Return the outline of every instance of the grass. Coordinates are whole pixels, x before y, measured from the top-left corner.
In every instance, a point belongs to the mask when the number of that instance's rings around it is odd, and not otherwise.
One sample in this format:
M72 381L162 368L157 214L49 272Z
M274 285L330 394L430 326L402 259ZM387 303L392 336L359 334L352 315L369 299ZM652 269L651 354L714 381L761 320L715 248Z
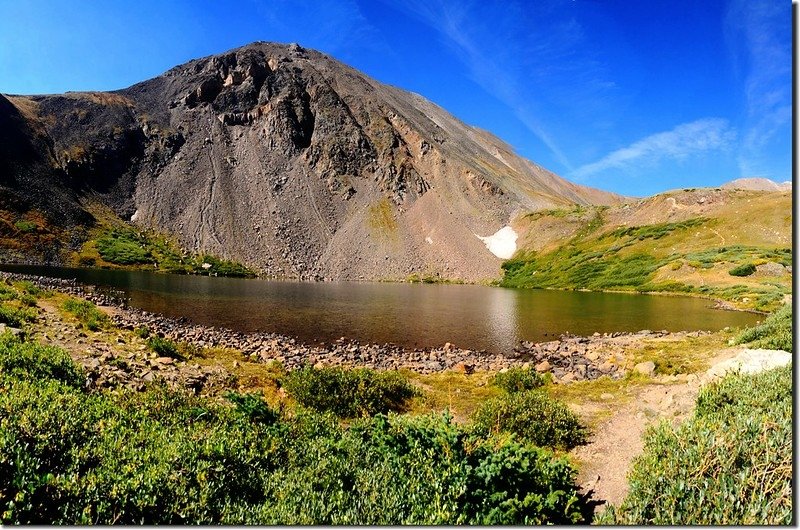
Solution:
M791 524L793 520L792 471L792 370L789 366L754 375L731 375L702 389L698 398L694 416L676 428L665 421L645 433L644 453L636 459L629 474L630 491L619 507L611 506L595 520L599 524L649 525L736 525Z
M735 342L739 344L747 344L754 348L777 349L792 352L793 348L793 306L787 304L767 317L764 322L754 327L746 329L736 337Z
M78 264L86 266L144 268L169 273L225 276L234 277L254 277L255 272L236 262L219 258L208 254L194 254L181 250L177 243L164 235L155 232L139 230L121 222L105 221L89 240L84 243L80 251L73 256L73 260Z
M38 229L38 225L34 222L22 219L14 222L14 227L21 232L26 233L30 233L34 232Z
M79 325L91 331L97 331L101 329L106 329L110 324L110 320L107 315L99 310L92 302L81 299L69 297L61 306L64 311L74 316L78 320Z
M367 222L374 236L388 238L392 239L396 237L398 225L393 213L393 209L389 199L384 197L376 204L369 207L367 214Z
M424 375L406 371L409 380L418 386L423 390L423 395L415 399L411 404L410 412L414 414L423 414L432 411L450 410L455 419L465 423L471 415L483 401L501 395L502 390L490 383L495 374L487 372L476 372L471 375L450 371Z
M775 262L786 265L791 263L792 252L791 248L774 248L752 245L731 245L693 250L690 246L683 252L690 235L705 230L718 231L712 227L720 225L720 220L703 217L691 218L680 222L620 227L610 230L604 227L604 210L598 210L569 241L547 251L534 252L522 247L513 258L503 263L504 277L497 283L507 287L637 291L642 292L678 292L716 297L735 303L740 307L768 311L776 308L790 288L788 277L773 281L755 278L742 287L730 285L716 268L724 268L727 277L753 274L757 263ZM684 272L684 263L688 266L690 272ZM699 284L696 274L701 274Z

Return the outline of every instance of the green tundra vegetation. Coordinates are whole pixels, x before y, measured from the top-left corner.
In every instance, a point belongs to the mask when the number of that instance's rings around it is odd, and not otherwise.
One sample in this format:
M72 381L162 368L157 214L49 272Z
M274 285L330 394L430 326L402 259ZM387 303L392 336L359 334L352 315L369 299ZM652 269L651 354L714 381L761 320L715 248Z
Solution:
M564 458L508 433L483 434L452 422L449 414L399 415L390 411L372 415L346 401L376 394L377 410L403 408L408 383L361 370L349 375L307 368L286 382L302 397L308 381L327 381L330 401L343 400L341 404L311 403L327 413L298 405L290 409L272 409L259 395L229 393L226 400L194 396L153 382L145 391L86 391L83 372L63 350L24 341L6 333L0 337L0 521L4 524L213 524L532 524L585 522L591 512L577 490L574 467ZM344 376L357 379L360 388L355 394L336 382ZM358 418L343 424L335 414ZM544 446L559 445L544 438Z
M575 468L563 452L586 441L588 430L564 404L554 399L551 383L530 368L515 368L493 376L473 374L485 394L460 424L449 413L415 409L434 388L410 383L404 372L305 367L291 372L275 370L275 380L288 397L275 407L259 392L198 396L154 382L140 392L123 389L87 390L85 373L64 350L34 342L29 327L42 309L22 301L26 295L43 304L45 297L83 328L96 321L102 333L114 327L92 304L59 294L52 295L23 282L0 284L0 315L14 314L23 334L0 333L0 524L553 524L590 523L592 503L578 491ZM676 428L666 422L648 430L644 452L630 471L630 493L622 503L599 514L594 522L626 524L784 524L792 521L792 384L790 367L753 376L733 375L701 391L693 418ZM735 336L737 342L792 351L792 309L787 305L760 324ZM130 333L160 355L195 355L181 343L175 343L141 328ZM451 389L450 378L438 384Z
M716 297L733 302L743 308L771 311L779 307L785 295L792 291L789 273L777 278L751 279L757 264L772 262L785 266L792 266L792 250L763 244L746 244L718 245L706 239L695 241L700 233L720 234L717 229L730 229L726 220L698 217L677 222L613 228L607 225L604 217L606 208L598 207L591 216L585 208L572 211L538 212L529 215L529 223L540 222L547 216L552 223L565 223L564 218L578 227L568 241L545 247L537 252L522 246L512 258L503 263L504 276L497 284L508 287L607 290L626 290L642 292L682 292ZM731 277L751 276L746 283L731 283Z
M87 241L73 259L78 265L107 267L116 266L131 268L145 268L162 272L178 274L192 274L237 277L255 277L255 272L238 263L206 254L196 254L182 251L176 242L162 234L137 229L120 221L99 227L95 232L94 237Z
M762 324L746 329L735 338L738 344L749 344L755 348L776 349L792 352L793 346L793 335L792 331L793 321L793 306L788 304L782 307L768 316Z
M731 375L701 390L693 417L676 428L664 422L646 432L644 453L635 461L629 476L630 491L619 507L609 507L596 519L599 524L718 525L791 525L792 519L792 368L787 366L755 375Z
M629 475L629 493L618 507L611 506L596 517L595 522L600 524L717 525L787 525L793 522L792 448L793 384L792 369L790 365L752 375L732 374L701 389L693 416L676 428L665 421L649 429L645 434L643 454L635 460ZM760 325L746 329L735 341L757 347L792 351L792 306L787 305L772 314Z

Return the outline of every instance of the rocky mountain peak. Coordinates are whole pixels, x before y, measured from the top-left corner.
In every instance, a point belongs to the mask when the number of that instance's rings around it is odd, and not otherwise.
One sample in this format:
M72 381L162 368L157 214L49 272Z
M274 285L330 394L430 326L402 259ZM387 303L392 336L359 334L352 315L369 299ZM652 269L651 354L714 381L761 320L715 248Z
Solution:
M511 224L515 215L529 210L578 203L614 203L619 196L575 185L515 154L511 148L487 132L469 126L420 96L380 83L322 53L296 45L257 42L225 53L190 61L155 78L112 93L76 93L25 98L36 110L29 122L44 129L52 144L42 147L57 162L52 170L64 175L77 198L90 193L123 217L174 234L185 247L242 261L271 275L362 279L402 279L412 274L476 280L497 276L500 262L480 240ZM25 191L8 186L6 192L24 195Z

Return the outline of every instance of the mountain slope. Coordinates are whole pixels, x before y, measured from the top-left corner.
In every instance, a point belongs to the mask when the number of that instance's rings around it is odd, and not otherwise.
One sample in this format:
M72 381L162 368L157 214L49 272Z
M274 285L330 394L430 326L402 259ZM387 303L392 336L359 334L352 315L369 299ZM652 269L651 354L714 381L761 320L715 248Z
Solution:
M476 281L498 276L501 262L477 236L491 236L521 212L580 204L615 204L620 196L573 184L514 154L511 148L490 134L464 124L424 98L377 82L325 55L293 45L255 43L223 54L191 61L152 79L117 92L0 98L0 130L15 141L34 145L35 155L3 169L0 193L43 213L55 224L85 226L88 205L96 201L137 225L171 233L188 250L207 252L243 262L269 275L353 279L403 279L412 274ZM27 173L33 185L21 185L20 176Z
M511 223L519 234L519 249L514 257L503 265L505 272L502 284L508 286L608 290L667 291L702 294L725 300L742 309L773 310L786 301L792 290L792 191L757 191L722 187L677 190L611 207L581 207L540 211L519 217Z

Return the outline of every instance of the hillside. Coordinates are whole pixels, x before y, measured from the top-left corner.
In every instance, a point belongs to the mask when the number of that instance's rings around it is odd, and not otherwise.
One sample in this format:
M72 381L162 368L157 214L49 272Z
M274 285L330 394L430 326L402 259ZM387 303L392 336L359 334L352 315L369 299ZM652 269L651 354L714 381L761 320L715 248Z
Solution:
M611 207L580 207L533 212L515 219L512 225L519 234L519 249L513 258L504 264L505 274L501 285L523 287L685 292L711 296L729 301L739 309L773 310L791 293L792 263L792 191L757 191L724 187L677 190Z
M461 122L423 97L380 83L324 54L297 46L258 42L220 55L190 61L155 78L118 91L38 96L0 96L0 244L15 257L63 261L86 242L102 238L120 219L174 240L176 246L198 255L206 253L243 263L261 274L280 277L397 280L411 275L477 281L498 277L501 261L478 236L491 236L524 211L576 205L610 205L622 200L617 195L575 185L523 158L496 137Z

